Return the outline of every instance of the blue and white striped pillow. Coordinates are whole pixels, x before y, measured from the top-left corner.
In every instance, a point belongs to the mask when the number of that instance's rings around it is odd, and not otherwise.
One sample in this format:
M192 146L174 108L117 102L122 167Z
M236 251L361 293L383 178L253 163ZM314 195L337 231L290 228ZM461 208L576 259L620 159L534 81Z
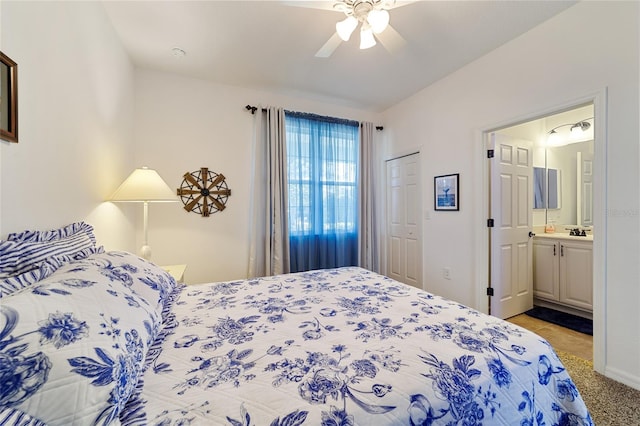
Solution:
M0 298L11 294L26 287L28 287L35 283L48 277L60 267L64 264L63 260L56 257L54 257L41 262L36 268L18 275L3 279L0 279Z
M103 251L96 248L92 226L83 222L77 222L58 229L47 231L26 231L10 234L7 240L0 242L0 279L4 279L21 276L26 282L44 278L40 273L27 274L47 266L42 263L48 260L56 259L56 263L82 259L93 253Z
M13 241L36 242L41 242L54 241L70 237L83 232L91 241L95 246L96 240L93 231L93 227L85 222L81 221L70 224L60 228L46 231L41 231L27 230L17 233L12 233L8 235L7 240Z

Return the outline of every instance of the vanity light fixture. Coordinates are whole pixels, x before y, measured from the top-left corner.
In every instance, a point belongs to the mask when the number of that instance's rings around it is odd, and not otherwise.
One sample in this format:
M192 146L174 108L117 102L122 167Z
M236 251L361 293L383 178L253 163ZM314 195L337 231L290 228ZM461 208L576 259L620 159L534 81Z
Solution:
M557 146L561 145L561 139L559 135L556 131L556 129L552 129L552 130L548 132L547 141L547 145L550 146Z
M547 146L562 146L573 142L577 139L582 138L591 127L591 123L587 120L593 120L595 117L589 117L574 123L569 123L558 125L547 132ZM568 137L559 134L558 130L565 127L569 127L570 141Z
M581 121L571 126L570 131L572 136L575 137L579 137L591 127L591 124L587 121Z

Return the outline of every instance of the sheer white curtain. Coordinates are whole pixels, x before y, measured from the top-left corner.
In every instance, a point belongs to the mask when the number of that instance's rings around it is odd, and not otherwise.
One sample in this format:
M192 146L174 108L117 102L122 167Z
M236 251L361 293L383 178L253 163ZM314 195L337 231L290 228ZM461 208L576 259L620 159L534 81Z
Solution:
M282 108L269 107L264 110L258 106L254 119L253 156L252 197L250 208L250 246L248 272L248 277L256 277L288 273L290 269L287 202L288 204L285 114Z
M287 111L286 116L289 184L290 258L292 272L358 265L358 251L357 174L359 159L358 122L313 114Z
M360 159L358 181L359 190L358 193L358 221L359 225L358 238L358 252L359 266L379 273L378 248L378 239L375 191L376 189L376 178L375 174L376 162L376 153L374 141L374 127L373 123L367 122L360 122Z

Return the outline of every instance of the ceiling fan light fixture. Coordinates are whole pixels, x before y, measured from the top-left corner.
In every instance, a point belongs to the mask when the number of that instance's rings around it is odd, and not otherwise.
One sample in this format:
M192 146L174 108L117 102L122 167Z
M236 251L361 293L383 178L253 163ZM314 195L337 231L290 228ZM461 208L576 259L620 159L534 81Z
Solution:
M367 26L363 25L361 29L360 38L360 49L367 49L372 47L376 45L376 42L371 27L367 25Z
M371 26L374 33L378 34L382 32L386 29L389 23L390 16L388 10L378 10L374 9L369 12L367 17L367 21Z
M336 23L336 31L340 38L344 41L348 41L351 35L357 26L359 21L353 16L349 16L344 20Z

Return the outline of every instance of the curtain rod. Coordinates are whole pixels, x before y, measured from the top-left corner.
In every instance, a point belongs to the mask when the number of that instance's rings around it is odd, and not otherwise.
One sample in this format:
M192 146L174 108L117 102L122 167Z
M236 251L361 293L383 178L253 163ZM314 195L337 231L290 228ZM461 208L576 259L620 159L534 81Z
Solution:
M258 108L255 106L254 106L247 104L245 107L246 110L250 111L252 115L254 115ZM381 131L385 128L382 126L377 126L375 127L377 131ZM261 109L263 112L267 110L264 108Z
M246 110L250 111L253 116L258 108L256 106L246 105L245 108ZM263 108L262 109L263 112L267 110Z

